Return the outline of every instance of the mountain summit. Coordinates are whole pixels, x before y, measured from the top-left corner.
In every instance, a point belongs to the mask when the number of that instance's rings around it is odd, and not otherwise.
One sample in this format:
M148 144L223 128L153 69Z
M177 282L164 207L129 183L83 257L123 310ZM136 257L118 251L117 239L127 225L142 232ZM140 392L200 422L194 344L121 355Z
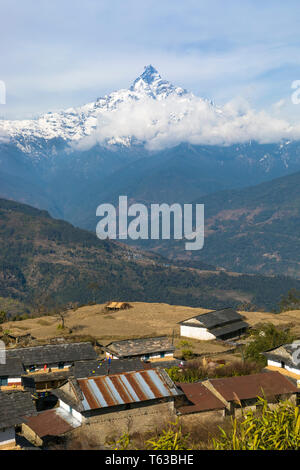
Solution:
M145 93L155 99L158 98L164 98L169 95L174 93L180 96L188 92L180 87L175 87L169 82L163 79L159 73L152 65L144 66L144 72L134 81L132 86L130 87L130 91L136 92Z
M58 112L49 112L40 116L36 119L28 120L14 120L12 121L0 120L0 134L10 138L13 143L22 151L33 156L40 156L40 143L36 139L43 139L48 141L54 139L63 139L63 141L78 141L83 138L91 135L99 123L106 122L109 115L125 104L135 104L149 98L160 100L167 98L170 95L177 97L187 94L187 91L180 87L176 87L169 82L162 79L160 74L152 65L144 66L144 72L138 77L134 81L132 85L129 89L122 89L111 93L95 101L79 107L74 107ZM129 145L130 139L126 136L120 136L116 136L105 139L107 144L113 144L117 143L125 145Z

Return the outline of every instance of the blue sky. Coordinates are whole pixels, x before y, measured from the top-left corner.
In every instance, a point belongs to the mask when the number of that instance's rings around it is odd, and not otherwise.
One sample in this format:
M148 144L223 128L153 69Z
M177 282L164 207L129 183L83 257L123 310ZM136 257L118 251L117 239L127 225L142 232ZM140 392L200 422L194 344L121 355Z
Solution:
M25 0L0 0L1 36L0 47L0 79L5 81L7 89L7 105L0 105L0 117L9 119L35 116L39 113L82 104L119 88L127 88L137 76L142 73L144 65L151 63L157 68L163 77L199 95L213 99L217 104L222 104L236 97L243 97L256 109L266 109L278 115L296 120L300 117L300 106L291 105L291 82L300 79L300 37L299 33L300 3L296 0L284 2L275 0L210 0L206 1L132 0L59 0Z

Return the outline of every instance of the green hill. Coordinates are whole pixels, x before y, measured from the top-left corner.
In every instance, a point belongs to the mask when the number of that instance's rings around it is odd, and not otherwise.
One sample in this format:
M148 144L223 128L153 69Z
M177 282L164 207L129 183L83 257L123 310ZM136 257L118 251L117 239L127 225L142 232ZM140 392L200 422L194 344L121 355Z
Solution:
M50 306L63 304L70 301L82 304L90 301L101 302L114 299L131 301L164 302L172 304L213 308L250 302L260 308L270 309L276 306L281 294L285 293L292 287L300 289L300 282L284 277L273 277L229 274L222 272L200 270L172 265L161 256L137 250L113 241L100 241L94 234L74 227L65 221L53 219L48 213L29 206L0 198L0 297L15 299L32 308L44 304Z

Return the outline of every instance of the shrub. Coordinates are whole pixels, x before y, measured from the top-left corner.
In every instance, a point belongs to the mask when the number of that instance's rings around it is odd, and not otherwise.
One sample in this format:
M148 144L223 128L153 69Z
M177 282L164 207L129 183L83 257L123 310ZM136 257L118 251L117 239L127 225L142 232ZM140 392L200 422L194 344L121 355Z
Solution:
M262 407L260 414L251 410L244 414L241 423L237 419L233 419L231 429L227 432L220 427L221 433L221 437L217 439L213 439L214 448L218 450L300 450L300 418L299 407L293 405L289 402L281 402L276 409L271 409L265 399L259 398L257 403Z

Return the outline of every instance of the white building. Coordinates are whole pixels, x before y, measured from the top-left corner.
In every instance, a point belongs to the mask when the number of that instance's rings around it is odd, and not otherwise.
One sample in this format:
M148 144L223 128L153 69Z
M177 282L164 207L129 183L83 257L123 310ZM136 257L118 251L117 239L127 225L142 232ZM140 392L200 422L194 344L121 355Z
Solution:
M201 340L210 340L221 339L223 340L240 337L244 333L245 333L248 327L247 323L243 321L243 317L238 312L231 308L225 308L225 309L213 311L193 317L184 321L180 322L180 335L184 337L193 338Z
M263 354L267 359L267 368L271 370L276 370L295 379L297 381L297 385L300 386L300 342L297 341L291 344L285 344L278 347L274 349L264 352Z

